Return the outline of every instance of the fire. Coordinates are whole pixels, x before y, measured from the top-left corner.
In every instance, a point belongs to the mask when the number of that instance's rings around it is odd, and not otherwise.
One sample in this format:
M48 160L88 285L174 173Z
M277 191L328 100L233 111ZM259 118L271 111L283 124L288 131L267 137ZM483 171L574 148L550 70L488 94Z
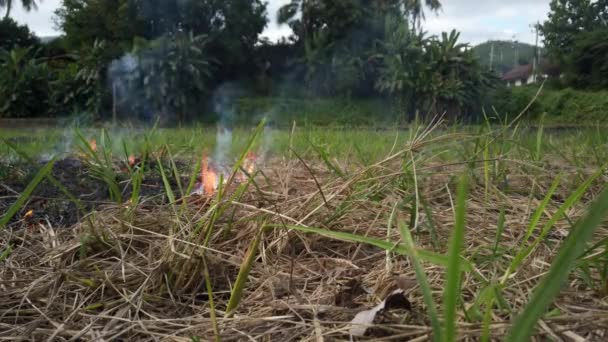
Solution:
M96 139L92 139L89 141L89 145L92 151L95 152L97 151L97 146Z
M231 172L230 168L222 165L218 165L210 161L206 153L202 156L201 165L200 180L195 187L193 193L200 195L211 195L215 193L219 185L220 179L220 175L224 176L222 180L224 184L227 182ZM246 157L243 163L242 167L244 171L238 171L235 175L235 182L238 183L246 182L248 178L248 175L252 175L255 170L255 162L257 157L254 153L250 152Z
M136 155L129 155L127 159L128 165L132 168L136 166L140 163L141 163L141 159L140 158L135 156Z
M214 193L217 187L218 183L218 175L213 169L209 167L209 162L208 158L205 154L202 159L201 176L201 183L202 189L204 194L210 195Z
M35 212L31 209L25 213L24 218L24 219L28 219L32 217L34 213Z
M255 163L257 159L257 155L253 152L249 152L246 157L243 164L244 168L249 175L253 174L255 170Z

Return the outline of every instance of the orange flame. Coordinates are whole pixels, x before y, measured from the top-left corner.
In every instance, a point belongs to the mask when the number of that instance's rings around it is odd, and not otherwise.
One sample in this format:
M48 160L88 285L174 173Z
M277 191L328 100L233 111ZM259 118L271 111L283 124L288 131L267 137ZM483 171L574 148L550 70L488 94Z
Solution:
M128 163L130 167L134 167L137 163L137 160L135 156L134 155L130 155L129 157L128 155Z
M257 154L253 152L249 152L246 157L245 161L244 162L244 167L247 172L251 175L255 170L255 163L257 160Z
M96 139L92 139L89 141L89 145L92 151L95 152L97 151L97 146Z
M204 195L210 195L214 193L216 189L217 185L217 173L209 167L209 163L207 155L203 155L201 171L201 182Z
M31 208L30 210L25 213L24 218L24 219L28 219L32 217L34 212L33 211Z

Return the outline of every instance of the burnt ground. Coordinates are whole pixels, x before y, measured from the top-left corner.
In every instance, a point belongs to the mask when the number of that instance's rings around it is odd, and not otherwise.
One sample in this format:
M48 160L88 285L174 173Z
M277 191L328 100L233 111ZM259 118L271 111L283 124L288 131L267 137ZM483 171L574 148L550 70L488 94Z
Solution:
M16 223L26 219L30 223L49 223L55 227L68 227L73 225L81 219L83 215L103 207L118 204L111 199L108 185L94 176L87 164L82 159L75 157L68 157L56 161L53 167L52 176L64 189L54 184L47 177L39 184L18 213L12 218L11 223ZM29 164L25 162L12 162L0 161L0 213L5 213L18 198L35 176L44 163L34 164ZM161 176L155 163L149 163L145 166L147 170L140 191L140 196L152 204L166 203L166 197ZM117 165L115 169L117 179L120 185L123 201L128 199L132 191L129 172L126 167L121 167ZM180 193L174 178L170 177L169 181L175 193ZM83 209L79 210L78 205L66 195L65 190L80 202ZM182 163L178 163L178 169L190 172L189 167ZM184 176L183 184L187 184L189 178ZM33 211L31 216L27 217L26 212Z

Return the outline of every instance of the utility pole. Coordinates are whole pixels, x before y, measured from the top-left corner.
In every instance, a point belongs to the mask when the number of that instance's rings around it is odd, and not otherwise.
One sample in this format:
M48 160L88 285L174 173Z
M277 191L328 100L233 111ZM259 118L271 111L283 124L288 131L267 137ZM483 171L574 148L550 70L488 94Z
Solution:
M533 68L532 72L533 82L536 82L537 76L537 70L540 63L539 60L538 44L539 36L539 28L540 24L538 20L536 23L529 25L531 28L533 33L535 33L535 44L534 49L533 64Z
M533 81L536 82L537 76L538 75L537 68L539 68L540 64L540 56L538 46L539 34L539 30L540 24L538 20L535 26L534 25L535 33L535 52L533 70Z
M501 44L500 49L500 63L502 66L503 60L503 52L504 44Z

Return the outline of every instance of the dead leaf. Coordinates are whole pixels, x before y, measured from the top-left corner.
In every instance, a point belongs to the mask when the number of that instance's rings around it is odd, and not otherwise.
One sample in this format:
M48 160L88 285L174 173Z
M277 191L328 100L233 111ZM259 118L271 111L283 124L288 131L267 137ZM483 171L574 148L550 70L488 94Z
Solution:
M394 291L375 307L369 310L365 310L358 313L351 322L351 326L349 330L351 337L360 337L365 335L369 327L374 324L377 315L390 310L402 309L411 310L411 304L405 296L405 292L402 288Z

